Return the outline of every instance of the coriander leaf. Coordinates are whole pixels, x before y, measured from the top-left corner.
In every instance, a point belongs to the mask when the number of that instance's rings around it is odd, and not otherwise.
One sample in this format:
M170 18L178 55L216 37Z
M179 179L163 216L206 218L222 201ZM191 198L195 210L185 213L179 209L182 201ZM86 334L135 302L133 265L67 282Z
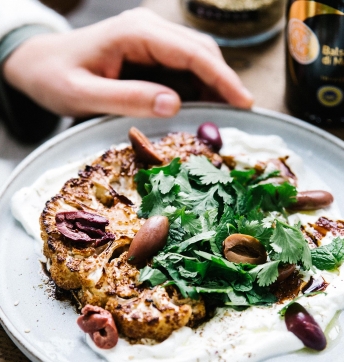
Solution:
M179 159L175 159L167 166L155 167L150 170L140 170L135 179L138 183L142 202L138 215L148 217L157 214L169 217L170 227L166 246L153 258L152 265L142 270L141 279L153 285L163 280L164 286L176 285L184 297L197 298L201 292L216 305L226 304L241 308L251 304L269 304L276 299L262 286L269 285L274 278L280 260L288 259L295 250L298 259L306 268L312 264L310 251L301 231L282 222L279 226L276 218L271 222L266 219L266 213L271 208L274 213L279 212L283 213L295 190L292 185L255 184L261 181L273 177L275 173L258 176L255 170L243 171L233 171L232 175L216 168L203 156L192 156L187 163L181 164ZM238 232L251 235L261 241L274 261L255 270L255 266L250 264L236 264L230 262L222 256L222 242L230 235ZM280 241L280 236L287 237L287 241ZM295 243L294 247L289 245L291 240ZM287 250L283 250L286 242Z
M217 191L218 195L222 198L224 203L228 205L230 205L232 204L234 200L232 196L227 192L223 186L223 185L219 184L218 187Z
M164 252L160 252L158 255L153 258L153 266L157 266L155 264L157 263L164 266L164 263L171 263L176 264L183 260L186 257L181 254L169 252L165 253Z
M186 211L186 208L184 207L180 209L173 208L169 206L163 211L163 215L168 217L169 218L170 224L178 220L178 224L188 233L192 235L199 233L202 229L201 221L196 217L198 216L190 211Z
M334 239L330 244L321 246L312 250L311 253L312 261L314 266L321 270L332 270L340 266L344 259L344 239L338 237Z
M198 294L195 287L191 285L182 278L171 262L167 261L160 261L162 262L162 266L165 267L168 273L174 281L181 293L185 298L189 297L192 299L198 299Z
M255 236L261 229L261 225L258 220L252 220L250 221L248 220L243 216L239 218L239 219L237 222L238 232L241 234L251 235L251 236L255 237Z
M252 290L246 293L246 296L250 304L252 305L271 304L277 302L277 298L265 288L256 285Z
M191 175L200 177L201 182L206 185L219 183L226 184L230 183L232 181L232 177L230 177L229 173L221 170L217 168L204 156L197 156L191 155L188 161L184 165Z
M147 281L153 286L155 286L164 283L167 279L166 277L160 270L156 269L152 269L151 267L147 266L140 270L139 282L143 283L143 282Z
M171 225L176 220L179 218L180 214L180 210L175 207L175 206L170 205L166 207L163 212L162 215L168 217Z
M168 236L167 243L166 247L168 248L170 246L175 244L179 244L184 238L184 234L185 236L186 232L182 227L177 224L174 223L170 225L169 232Z
M194 279L196 278L198 274L197 271L192 272L184 268L183 266L179 266L178 269L179 272L181 276L187 279Z
M236 201L233 208L235 212L236 213L240 215L247 213L250 209L255 208L258 206L253 207L252 204L252 195L248 192L246 188L236 181L233 181L232 184L234 190L236 194Z
M181 225L188 234L194 235L201 231L201 223L199 219L197 219L197 215L191 212L187 211L186 212L184 208L180 210L180 217Z
M304 251L305 248L309 248L307 243L301 231L298 227L293 227L289 225L276 220L276 227L272 235L271 240L271 246L276 253L277 253L275 259L280 260L285 263L296 264L300 259L303 263L305 261L308 266L309 264L309 260L304 258L307 257L307 251Z
M185 257L184 262L184 268L190 272L197 272L197 274L201 276L202 280L205 276L208 268L209 262L207 261L202 262L200 261L195 261L191 259L186 259Z
M147 184L149 180L151 175L160 173L162 171L164 175L168 175L175 176L177 175L179 171L181 166L180 162L180 158L176 158L171 161L171 163L165 166L161 167L154 167L148 170L142 169L141 168L135 176L134 175L134 180L137 184L137 189L141 197L142 197L147 194L145 187L145 184Z
M205 211L202 215L201 214L199 219L201 223L202 231L208 231L213 230L217 225L217 223L218 209L216 208Z
M259 265L249 271L249 273L254 279L258 277L258 285L262 287L267 286L271 284L276 281L279 274L278 271L278 266L280 262L279 260L275 261L274 261Z
M173 187L175 182L175 178L173 176L165 175L161 170L159 173L150 177L150 180L153 185L157 185L158 186L158 190L163 194L167 194L172 188Z
M252 209L247 215L246 219L244 218L238 220L238 226L239 232L244 234L248 234L254 237L260 241L264 246L268 252L271 250L270 244L270 240L273 230L270 223L268 226L264 222L264 213L256 209ZM257 221L258 223L254 222Z
M251 290L252 288L253 279L250 274L242 269L239 269L238 272L236 279L232 284L234 290L242 292L246 292Z
M216 229L215 243L219 251L222 250L223 241L231 234L237 232L237 228L234 211L231 207L227 206L225 206L224 212L222 216Z
M199 241L205 240L209 240L211 237L215 235L215 231L208 231L196 235L180 243L176 248L176 252L181 252L185 250L191 245Z
M215 240L215 237L214 237L209 240L210 248L213 254L216 256L222 257L222 250L217 244Z
M258 205L260 205L264 211L283 211L283 209L291 205L296 199L297 192L296 188L288 183L286 182L280 185L268 184L262 184L249 187L249 193L252 197L252 203L251 208L255 207Z
M243 293L233 290L228 292L228 295L230 302L226 302L225 305L232 306L249 306L249 304Z
M180 171L177 175L174 182L180 186L180 191L185 193L189 193L192 192L192 188L189 181L188 176L187 170L185 168L181 167Z
M180 207L186 206L188 209L197 214L203 214L206 210L211 209L218 208L218 202L214 198L214 194L217 190L217 186L213 186L206 192L202 192L198 190L193 190L190 194L179 193L176 199L176 201Z
M161 177L159 187L159 189L162 194L166 194L169 193L175 184L175 178L172 176L163 176L165 177ZM177 189L178 191L180 190L178 189Z
M147 218L153 214L158 215L162 213L164 209L163 201L160 193L157 186L153 187L150 193L142 198L142 202L140 208L138 212L138 216L141 218Z
M194 250L194 253L206 259L211 261L218 266L224 268L237 272L238 268L237 267L234 263L228 261L222 257L218 257L213 255L209 253L198 250Z
M311 251L309 247L307 242L303 245L302 256L301 261L305 270L309 270L312 266L313 265L312 260Z
M246 171L236 170L232 170L230 174L237 182L245 186L246 185L251 181L253 177L256 173L256 171L257 170L251 169Z
M176 194L179 190L179 186L177 185L174 186L174 177L166 175L161 170L158 174L154 173L149 176L149 180L151 184L151 189L147 196L143 197L140 209L138 213L139 217L143 217L147 218L154 215L161 215L165 207L171 203L174 199ZM172 190L173 194L169 196L165 194Z

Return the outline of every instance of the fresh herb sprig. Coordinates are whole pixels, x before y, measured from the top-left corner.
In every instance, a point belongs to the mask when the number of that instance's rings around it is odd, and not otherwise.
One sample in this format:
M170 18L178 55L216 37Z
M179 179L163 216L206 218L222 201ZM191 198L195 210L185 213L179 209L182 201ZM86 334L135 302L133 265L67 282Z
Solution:
M237 306L261 305L273 303L277 300L270 292L268 286L277 280L278 272L278 264L283 263L298 263L305 269L311 268L311 253L298 225L288 225L285 216L285 209L295 201L297 192L295 187L286 182L282 184L268 183L269 179L278 175L278 171L260 175L254 169L245 171L232 171L217 169L205 156L191 156L187 162L183 163L176 157L169 165L148 170L140 170L135 177L142 202L138 215L145 218L155 215L164 215L169 218L170 229L166 246L158 255L153 258L152 264L142 269L140 275L140 281L148 283L153 286L160 284L177 286L184 297L197 299L200 294L216 299L219 304ZM269 262L259 266L248 264L235 264L224 258L222 252L222 244L225 238L234 233L240 233L253 236L263 244L269 256Z
M317 267L320 270L333 270L341 265L344 259L344 238L336 237L332 242L326 245L321 246L312 250L311 255L313 265Z

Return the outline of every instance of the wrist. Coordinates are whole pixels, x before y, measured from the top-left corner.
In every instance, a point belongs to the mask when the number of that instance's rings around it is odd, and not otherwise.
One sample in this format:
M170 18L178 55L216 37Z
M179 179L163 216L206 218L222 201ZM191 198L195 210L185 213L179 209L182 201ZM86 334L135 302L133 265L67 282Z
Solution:
M24 43L37 35L54 32L52 29L42 25L26 25L9 32L0 42L0 117L4 122L9 132L16 138L23 142L36 142L47 136L57 126L59 118L55 115L40 107L17 89L21 90L20 84L16 84L17 80L15 76L16 71L10 67L11 75L7 74L7 64L14 52ZM21 62L19 66L24 67L26 62Z

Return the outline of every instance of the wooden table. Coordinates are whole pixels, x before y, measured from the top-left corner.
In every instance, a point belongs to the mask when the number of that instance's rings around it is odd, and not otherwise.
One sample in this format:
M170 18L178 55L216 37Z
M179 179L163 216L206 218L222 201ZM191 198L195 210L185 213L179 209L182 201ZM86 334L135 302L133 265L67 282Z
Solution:
M284 36L283 33L263 45L247 48L222 48L223 55L230 66L238 73L246 87L252 92L255 98L255 106L269 109L287 114L290 114L284 103L285 78L284 45ZM149 8L164 17L172 21L183 24L183 21L179 7L179 0L146 0L142 2L142 6ZM12 342L0 326L0 362L10 361L11 362L29 361ZM342 129L329 129L330 132L343 139L344 139L344 128Z

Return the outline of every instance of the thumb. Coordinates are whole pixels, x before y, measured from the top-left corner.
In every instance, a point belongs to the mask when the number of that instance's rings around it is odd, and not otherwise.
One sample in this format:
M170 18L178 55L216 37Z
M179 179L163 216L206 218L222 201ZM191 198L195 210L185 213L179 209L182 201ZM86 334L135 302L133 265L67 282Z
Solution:
M176 114L179 110L181 105L181 101L177 93L171 89L162 85L145 81L129 80L122 80L103 78L92 74L88 74L78 78L78 87L81 91L77 99L72 100L78 103L73 105L74 110L77 109L78 116L89 114L101 113L116 114L143 117L170 117Z

